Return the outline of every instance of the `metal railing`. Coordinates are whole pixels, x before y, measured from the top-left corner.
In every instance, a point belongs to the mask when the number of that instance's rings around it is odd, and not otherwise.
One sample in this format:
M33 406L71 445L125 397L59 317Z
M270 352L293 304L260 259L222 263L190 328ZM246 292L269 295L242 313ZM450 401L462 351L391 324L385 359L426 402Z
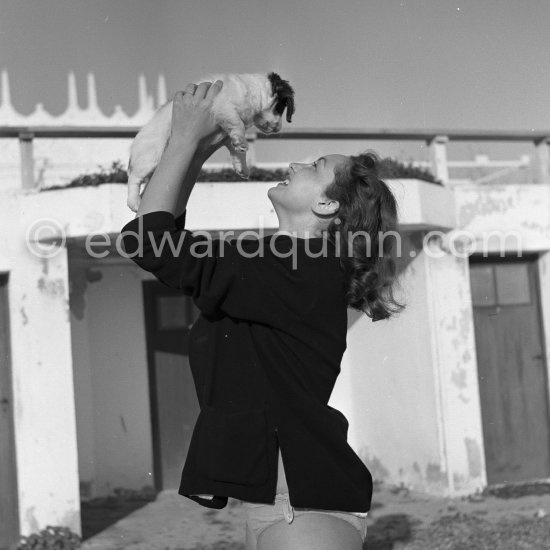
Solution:
M266 135L254 132L247 133L247 139L253 145L256 140L334 140L423 141L429 146L430 158L429 164L434 174L445 186L449 181L449 168L457 162L447 161L447 145L450 141L457 142L475 141L506 142L531 142L535 148L535 182L550 184L550 131L504 131L429 129L392 130L386 129L287 128L278 134ZM15 138L19 140L20 146L22 188L31 188L35 187L34 176L34 163L33 142L34 138L122 138L133 139L140 127L64 126L57 127L49 126L0 126L0 138Z

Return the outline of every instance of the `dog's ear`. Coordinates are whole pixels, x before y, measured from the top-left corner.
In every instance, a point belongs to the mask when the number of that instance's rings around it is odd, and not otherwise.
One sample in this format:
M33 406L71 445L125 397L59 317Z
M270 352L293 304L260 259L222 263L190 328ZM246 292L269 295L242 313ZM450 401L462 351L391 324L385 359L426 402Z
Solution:
M289 124L295 111L294 90L288 81L284 80L276 73L273 72L268 74L268 78L271 84L272 93L275 97L274 113L282 116L286 108L286 119Z
M287 100L286 112L286 116L287 122L291 122L292 117L295 111L295 106L294 97L292 94Z

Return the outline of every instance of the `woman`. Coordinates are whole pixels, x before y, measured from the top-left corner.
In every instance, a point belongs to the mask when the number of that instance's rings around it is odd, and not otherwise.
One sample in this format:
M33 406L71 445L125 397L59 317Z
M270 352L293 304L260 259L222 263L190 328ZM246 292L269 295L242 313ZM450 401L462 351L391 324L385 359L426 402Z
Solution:
M373 153L354 157L327 155L310 164L291 163L289 178L267 192L279 219L279 231L268 237L230 242L197 236L185 230L186 205L202 163L224 143L208 109L223 83L191 85L175 95L170 142L143 195L136 217L122 228L124 249L136 263L156 276L163 283L192 296L201 314L190 332L189 358L200 407L178 492L209 508L223 508L230 497L242 500L245 508L247 549L273 549L360 550L366 536L366 517L372 498L372 476L347 442L348 421L342 413L327 404L339 371L346 344L348 306L363 311L374 320L387 318L404 307L391 296L395 280L394 239L378 238L396 227L396 203L389 189L376 175L377 158Z

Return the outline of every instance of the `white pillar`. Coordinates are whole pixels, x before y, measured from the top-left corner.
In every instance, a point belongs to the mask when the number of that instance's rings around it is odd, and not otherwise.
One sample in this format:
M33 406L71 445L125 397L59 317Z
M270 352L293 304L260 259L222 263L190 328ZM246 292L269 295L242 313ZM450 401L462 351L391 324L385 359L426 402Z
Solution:
M87 93L88 103L87 107L85 111L87 120L91 123L104 123L105 115L101 111L98 104L97 95L97 90L96 85L95 76L91 71L87 75Z
M159 74L157 82L157 107L164 105L167 101L167 93L166 80L164 74Z
M536 183L550 184L550 138L546 138L535 143L536 149L536 163L535 167L536 173Z
M442 468L446 475L449 496L468 494L486 485L486 474L480 398L478 382L474 326L469 275L469 262L464 250L465 242L452 241L452 231L443 239L437 236L430 239L423 255L426 267L426 294L428 298L428 313L437 406L439 410L440 451L445 463Z
M541 318L542 334L544 342L543 347L543 353L546 353L544 359L547 369L548 391L548 398L550 402L550 250L541 253L537 262L540 291Z
M29 132L21 132L19 135L20 157L21 175L21 185L23 189L31 189L35 187L34 168L34 152L33 133Z
M7 70L3 69L0 74L0 85L1 89L0 94L0 120L2 124L16 125L22 122L23 117L15 110L12 104L10 91L9 78Z
M77 124L82 122L82 111L79 107L75 73L71 71L68 75L68 80L67 84L68 88L68 104L66 110L59 117L64 123Z
M448 141L448 137L440 135L433 138L428 144L429 145L432 168L436 177L441 181L443 185L447 184L449 179L449 175L447 161L447 153L446 148Z
M9 286L15 437L20 526L22 534L26 535L39 531L49 525L65 526L80 534L80 504L70 320L69 301L68 257L65 246L58 247L58 254L47 259L38 257L28 250L24 236L30 220L20 216L20 220L11 220L9 251L13 264ZM7 230L3 220L1 230Z

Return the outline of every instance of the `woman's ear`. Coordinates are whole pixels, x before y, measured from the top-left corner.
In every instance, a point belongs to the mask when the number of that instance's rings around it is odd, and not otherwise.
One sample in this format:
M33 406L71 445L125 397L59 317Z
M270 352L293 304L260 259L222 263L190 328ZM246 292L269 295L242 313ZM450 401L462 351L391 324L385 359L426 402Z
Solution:
M315 213L322 216L333 215L338 211L339 207L339 201L325 198L318 201L314 204L312 208Z

